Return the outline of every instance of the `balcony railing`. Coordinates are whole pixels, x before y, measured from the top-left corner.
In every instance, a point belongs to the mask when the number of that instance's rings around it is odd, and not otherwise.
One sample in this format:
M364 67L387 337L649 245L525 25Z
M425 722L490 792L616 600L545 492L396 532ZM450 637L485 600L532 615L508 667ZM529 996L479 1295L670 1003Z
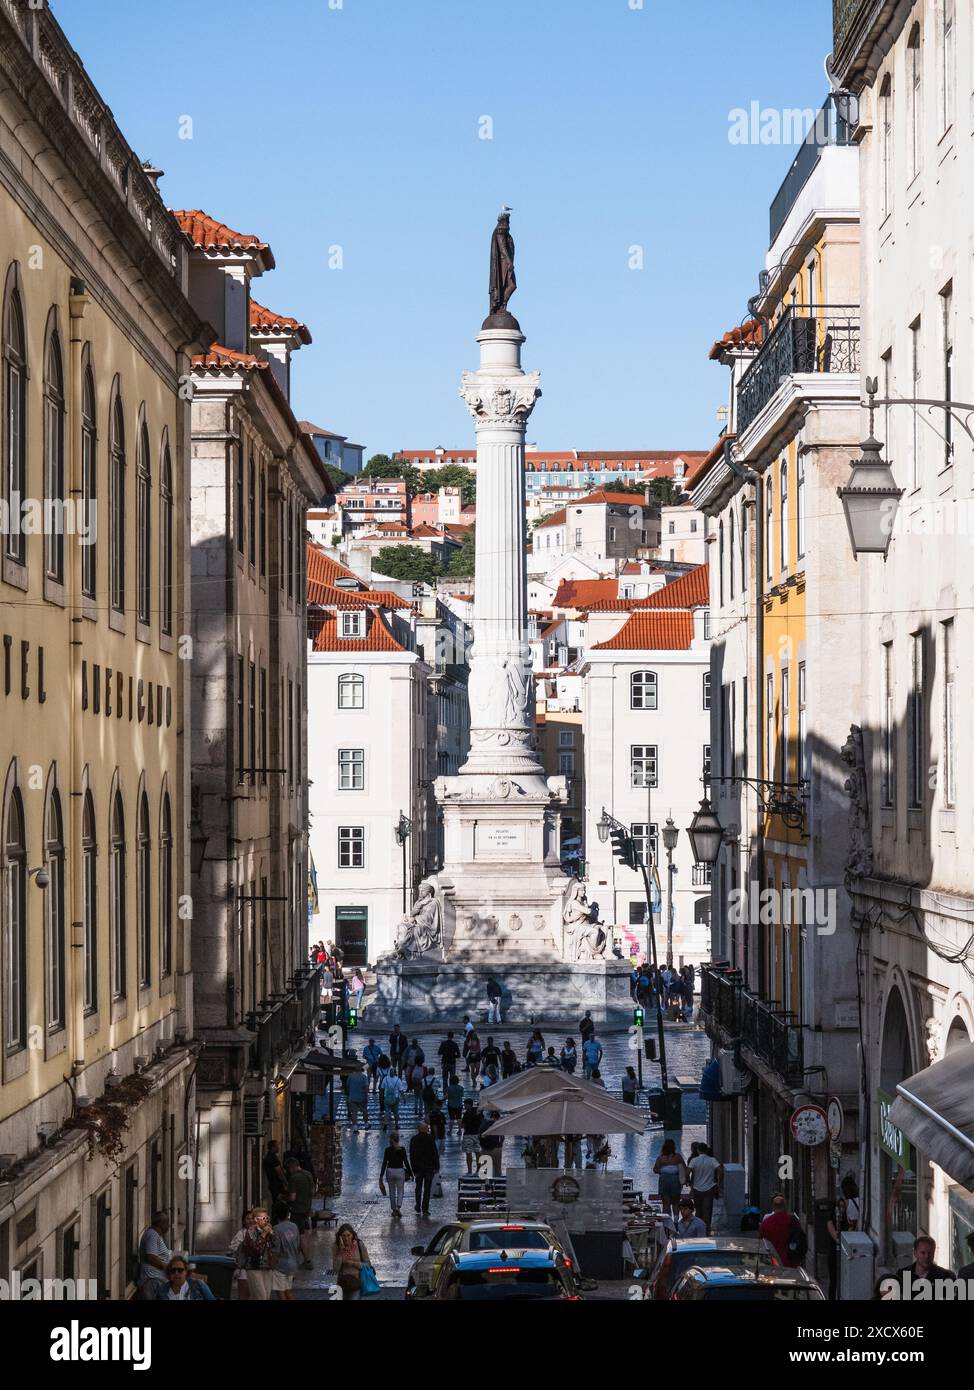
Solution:
M251 1053L251 1067L267 1075L272 1074L293 1051L305 1036L315 1019L320 1003L320 986L319 973L316 969L306 976L303 968L291 991L265 1011L247 1016L248 1027L257 1034Z
M708 864L695 864L692 869L692 887L710 886L712 882L713 865Z
M739 1040L786 1081L793 1084L801 1082L804 1072L803 1031L796 1015L744 988L741 973L725 964L704 965L701 975L701 1008L728 1039Z
M739 437L760 413L788 376L795 374L829 373L859 374L860 316L859 305L816 306L791 305L786 310L741 378L737 396L737 428Z
M831 95L820 109L770 207L770 243L774 243L799 195L817 165L823 148L829 146L845 146L851 144L851 126L837 108L834 99Z

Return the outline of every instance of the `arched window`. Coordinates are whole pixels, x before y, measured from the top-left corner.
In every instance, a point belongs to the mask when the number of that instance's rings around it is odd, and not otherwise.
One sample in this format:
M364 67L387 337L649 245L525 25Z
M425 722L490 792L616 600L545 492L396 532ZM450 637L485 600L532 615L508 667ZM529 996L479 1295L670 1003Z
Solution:
M783 460L780 466L779 513L779 559L780 569L782 573L787 571L789 563L788 512L788 467L787 460Z
M338 679L338 709L364 709L364 676L356 673L341 673Z
M47 816L45 854L49 882L45 892L45 906L46 998L48 1031L57 1031L65 1026L65 948L63 827L59 795L56 788L51 793Z
M124 998L126 994L127 955L126 950L126 858L124 813L121 793L116 790L113 802L111 824L111 890L110 913L112 963L112 993L114 998Z
M137 459L137 617L140 624L147 625L151 622L151 473L149 435L147 427L143 422L139 435Z
M89 790L85 792L82 828L83 885L84 967L84 1013L94 1013L98 1007L97 837L93 799Z
M729 515L728 526L728 571L729 596L732 601L735 596L735 568L736 546L736 531L735 514L732 508Z
M163 453L160 486L160 626L163 634L171 637L173 630L173 522L174 510L171 456L167 442Z
M3 439L3 498L7 505L9 520L6 537L6 554L19 563L26 563L26 535L20 523L22 515L21 506L27 490L26 465L27 431L27 373L26 340L23 309L18 289L14 287L9 292L5 308L3 348L4 362Z
M125 605L125 524L126 500L126 467L124 417L120 394L116 394L112 411L110 453L111 523L110 532L111 606L118 612L123 612Z
M742 503L741 510L740 539L740 585L742 593L747 591L749 563L748 550L748 508L746 503Z
M172 973L173 924L172 919L173 898L172 887L172 871L173 847L170 799L167 791L163 797L160 824L160 950L161 976L166 977Z
M95 520L97 488L96 421L96 401L94 381L91 369L87 367L84 374L82 405L82 490L84 538L82 546L82 592L87 597L95 600L97 591L96 543L97 529Z
M719 604L722 608L724 601L725 548L724 527L723 520L720 520L718 528L718 586Z
M45 570L48 577L60 585L64 582L64 423L65 407L62 359L58 333L52 330L49 339L45 362L44 389L44 483L48 514L45 518Z
M765 539L766 573L767 580L770 581L773 577L773 479L769 474L765 481Z
M919 172L922 152L922 61L920 24L916 23L910 34L907 50L907 72L909 108L908 115L908 146L910 157L910 175L911 179Z
M880 181L880 217L885 218L891 210L893 185L893 121L892 98L892 78L887 74L882 84L879 97Z
M25 817L19 789L14 788L9 800L3 846L3 958L5 1045L9 1052L27 1046L27 863Z
M631 708L641 710L657 710L658 694L658 686L657 675L654 671L646 670L632 672L630 680L631 696Z
M144 791L139 802L137 885L137 925L140 987L145 988L151 984L151 836L148 801Z

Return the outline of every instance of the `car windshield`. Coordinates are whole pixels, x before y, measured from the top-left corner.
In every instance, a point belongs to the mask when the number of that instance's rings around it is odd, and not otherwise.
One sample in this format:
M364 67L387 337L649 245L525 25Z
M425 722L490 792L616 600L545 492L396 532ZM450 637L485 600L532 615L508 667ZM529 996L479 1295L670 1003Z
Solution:
M524 1269L504 1272L480 1271L461 1271L451 1279L448 1297L463 1300L553 1299L562 1297L562 1286L553 1270Z
M529 1249L544 1250L549 1248L550 1241L543 1231L526 1229L519 1230L499 1228L495 1230L482 1230L470 1232L469 1247L470 1252L497 1249Z
M808 1287L785 1285L742 1285L706 1288L701 1296L704 1301L802 1301L818 1300L817 1291Z
M754 1273L761 1267L766 1269L771 1266L771 1259L767 1254L757 1251L739 1251L714 1249L681 1252L677 1251L672 1255L671 1280L692 1267L715 1267L746 1270Z

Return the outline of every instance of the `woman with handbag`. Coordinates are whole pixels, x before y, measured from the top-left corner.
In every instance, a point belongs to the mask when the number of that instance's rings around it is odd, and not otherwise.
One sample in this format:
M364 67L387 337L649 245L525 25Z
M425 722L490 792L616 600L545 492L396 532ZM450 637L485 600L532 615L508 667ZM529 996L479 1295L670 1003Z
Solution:
M378 1281L370 1261L366 1246L349 1223L344 1223L336 1233L333 1258L333 1266L344 1300L357 1300L378 1290Z
M401 1209L404 1193L405 1182L413 1177L406 1148L398 1133L392 1133L384 1153L379 1178L379 1186L381 1194L386 1195L386 1186L383 1179L388 1179L388 1192L392 1216L396 1218L401 1217Z
M654 1164L653 1172L659 1176L659 1196L663 1205L664 1212L676 1219L682 1189L688 1180L688 1172L685 1160L672 1139L665 1139L661 1152Z
M275 1262L273 1244L273 1233L267 1208L258 1207L253 1210L253 1224L245 1232L240 1248L247 1274L249 1300L268 1301L272 1291L272 1277Z

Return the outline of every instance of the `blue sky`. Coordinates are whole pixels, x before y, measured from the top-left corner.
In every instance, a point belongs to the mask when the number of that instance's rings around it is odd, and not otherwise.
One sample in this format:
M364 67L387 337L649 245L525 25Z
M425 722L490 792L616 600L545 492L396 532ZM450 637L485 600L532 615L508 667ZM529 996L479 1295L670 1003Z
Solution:
M830 47L831 4L706 0L676 5L664 0L527 0L340 0L268 0L236 0L230 7L187 0L52 0L52 8L134 149L166 169L161 188L170 206L200 207L232 226L270 241L279 267L254 283L259 301L307 322L315 340L295 357L293 398L298 414L346 434L373 451L470 444L473 425L457 394L461 370L477 366L475 335L487 310L488 246L499 206L511 205L519 287L510 305L526 335L524 367L541 370L543 394L529 425L529 440L549 449L708 448L716 437L725 372L706 358L712 340L743 317L768 245L768 206L794 155L795 147L729 144L728 115L736 107L818 107L827 91L822 62ZM642 247L643 270L628 268L632 246ZM342 269L329 269L329 247L341 247ZM180 139L180 117L192 116L192 139ZM493 121L493 139L479 139L483 115Z

